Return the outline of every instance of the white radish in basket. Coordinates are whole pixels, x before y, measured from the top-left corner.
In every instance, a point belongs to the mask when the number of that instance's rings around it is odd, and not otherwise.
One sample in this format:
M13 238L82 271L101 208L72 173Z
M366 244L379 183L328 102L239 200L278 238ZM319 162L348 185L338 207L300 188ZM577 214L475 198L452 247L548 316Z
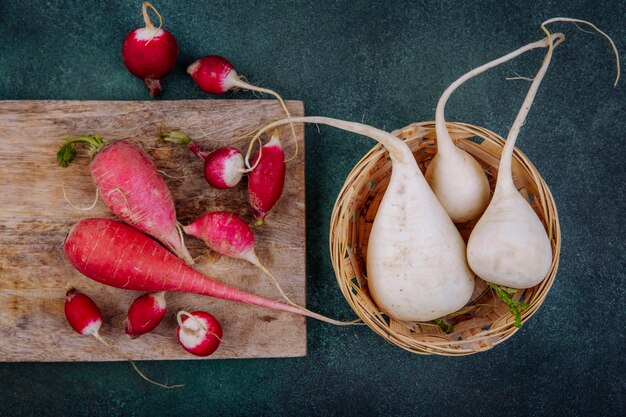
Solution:
M556 18L542 23L542 28L555 42L551 42L543 63L532 84L510 131L503 149L498 171L497 183L491 202L471 233L468 243L467 253L468 261L472 269L477 275L490 283L515 289L530 288L540 283L548 274L552 261L552 251L551 244L543 224L525 198L520 195L514 184L512 174L512 156L516 139L529 111L538 89L550 63L554 47L560 43L556 35L551 35L544 26L555 21L572 21L590 25L610 41L616 55L618 67L617 79L619 79L619 57L611 39L606 34L587 22L574 19ZM517 318L519 324L519 312L514 311Z
M474 286L474 275L468 267L465 254L465 244L456 228L428 185L417 164L409 147L400 139L386 132L367 125L322 117L296 117L275 122L263 127L253 140L257 138L264 132L291 121L324 124L369 137L377 141L387 149L393 165L390 182L378 210L369 239L367 262L367 275L369 289L377 305L387 314L397 320L420 321L432 320L456 311L469 302Z
M450 95L463 83L473 77L489 69L506 62L532 49L550 46L547 38L527 45L502 57L485 64L467 73L458 79L445 90L438 103L436 110L436 118L437 152L429 164L425 176L430 186L453 222L462 223L475 219L483 213L489 203L490 191L488 180L484 170L481 166L470 154L455 146L445 124L444 109ZM560 43L563 39L563 34L553 35Z

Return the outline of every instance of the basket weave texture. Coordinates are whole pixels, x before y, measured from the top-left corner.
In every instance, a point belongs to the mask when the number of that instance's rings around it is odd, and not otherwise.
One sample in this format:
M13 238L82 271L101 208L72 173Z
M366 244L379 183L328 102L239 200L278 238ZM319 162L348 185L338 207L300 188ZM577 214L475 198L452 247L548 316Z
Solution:
M368 239L375 216L390 179L392 165L385 149L379 144L368 152L349 174L334 206L330 229L330 255L340 289L351 307L368 326L391 343L414 353L457 356L471 354L487 350L510 337L519 329L514 326L514 317L507 307L481 279L477 278L474 292L468 304L458 312L446 317L444 322L452 326L452 332L446 333L434 322L399 322L385 315L374 303L369 293L365 268ZM535 167L519 149L514 149L512 168L515 186L529 202L543 223L552 245L553 261L548 275L535 287L518 291L513 298L523 301L529 305L522 313L522 323L528 320L542 304L555 278L558 266L561 238L557 212L552 195ZM459 123L446 123L455 144L476 158L486 170L492 193L494 189L500 155L505 142L503 138L492 132L477 126ZM412 151L423 173L436 152L434 122L414 123L392 133L405 141ZM466 242L476 221L456 225Z

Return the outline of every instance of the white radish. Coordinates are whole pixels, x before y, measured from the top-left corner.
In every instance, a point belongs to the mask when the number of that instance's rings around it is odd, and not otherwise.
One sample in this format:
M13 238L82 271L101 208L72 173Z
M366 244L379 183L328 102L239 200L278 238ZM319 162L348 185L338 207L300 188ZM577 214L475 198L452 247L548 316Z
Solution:
M560 43L557 35L551 35L544 25L560 20L571 21L588 24L606 37L612 42L606 34L587 22L574 19L556 18L545 22L541 27L552 40L540 69L535 77L507 138L500 160L496 187L491 202L471 233L468 243L467 252L468 261L472 269L478 276L492 284L518 289L530 288L540 283L549 272L552 262L552 247L544 226L530 205L515 188L512 175L512 156L518 134L526 119L528 113L551 60L554 47ZM618 63L618 79L619 77L619 58L614 47Z
M458 79L447 88L439 100L436 110L436 118L437 152L429 164L425 176L431 188L454 223L463 223L479 217L484 211L489 203L490 191L488 180L484 170L481 166L473 157L463 150L455 146L446 127L444 114L445 106L449 97L462 83L487 70L510 60L532 49L550 46L547 38L527 45L502 57L485 64L467 73ZM562 40L563 36L558 33L555 37Z
M391 134L367 125L322 117L296 117L275 122L263 127L252 140L257 138L264 132L291 121L324 124L369 137L377 141L387 149L393 165L390 181L377 213L369 239L367 255L367 272L368 286L377 306L394 319L410 321L428 321L444 316L461 308L469 301L474 287L474 275L468 267L465 254L465 244L456 228L428 185L417 164L409 147L401 140Z

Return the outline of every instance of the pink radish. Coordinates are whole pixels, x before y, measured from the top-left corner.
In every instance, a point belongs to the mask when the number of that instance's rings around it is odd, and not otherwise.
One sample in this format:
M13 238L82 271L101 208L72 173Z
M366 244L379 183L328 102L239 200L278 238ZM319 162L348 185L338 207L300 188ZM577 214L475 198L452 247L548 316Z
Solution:
M102 317L99 309L93 300L86 295L72 288L66 292L65 307L65 315L68 322L75 331L82 335L93 335L96 339L101 340L99 333L102 323Z
M278 134L278 130L275 130L270 141L261 148L260 152L255 155L252 162L253 168L249 175L248 182L248 194L249 200L256 218L255 225L262 225L270 211L275 205L281 196L284 186L286 166L284 156L284 152Z
M218 320L212 315L207 312L201 311L195 311L191 313L184 311L180 311L177 315L178 324L179 324L177 335L180 345L188 352L197 356L208 356L215 352L221 343L223 333L222 328Z
M65 310L66 319L72 328L81 335L89 335L94 336L97 340L129 361L134 369L139 375L143 379L155 385L165 388L175 388L184 386L182 385L165 385L152 380L142 373L132 359L102 338L99 333L102 323L102 316L99 308L91 298L73 288L66 292L64 312Z
M128 311L125 323L125 333L132 338L136 338L155 329L161 321L166 312L165 292L161 292L145 294L137 298L131 305Z
M91 173L96 188L111 211L127 223L157 239L188 263L193 265L193 260L185 245L176 216L173 199L166 184L157 171L153 160L138 146L128 141L120 140L109 143L98 135L86 135L68 138L57 154L57 158L61 166L67 166L75 155L74 144L80 142L85 143L89 153L93 158L90 165Z
M254 91L275 96L289 120L290 114L281 96L273 90L259 87L246 82L238 74L231 63L223 57L215 55L211 55L200 59L191 64L187 69L188 74L190 74L200 89L209 94L222 94L232 89L239 88L246 90ZM290 126L296 147L296 155L298 151L298 143L294 126L290 122Z
M245 171L244 160L243 156L239 150L233 147L227 147L219 148L209 153L206 152L185 133L177 131L166 133L159 133L159 137L164 140L172 143L181 144L187 144L190 150L204 162L204 173L206 181L213 187L219 189L226 189L231 188L239 183Z
M162 17L149 2L143 2L142 11L146 27L133 30L127 35L122 46L122 54L124 63L129 72L144 81L152 98L161 95L162 91L161 79L170 73L174 69L178 53L178 46L175 38L171 33L161 28L162 24ZM148 6L158 15L160 22L158 28L154 27L148 14Z
M76 269L89 278L110 286L130 290L154 292L161 291L172 291L194 293L302 315L337 325L350 324L336 321L304 309L271 300L233 288L208 278L184 263L156 242L140 232L120 222L108 219L84 219L73 225L64 243L64 251L67 258Z
M199 218L189 225L182 228L186 233L201 240L211 249L219 254L233 258L246 260L260 269L271 278L282 295L289 304L296 306L283 291L274 275L261 263L255 251L254 243L254 236L252 230L248 224L238 216L232 213L222 211L208 213Z

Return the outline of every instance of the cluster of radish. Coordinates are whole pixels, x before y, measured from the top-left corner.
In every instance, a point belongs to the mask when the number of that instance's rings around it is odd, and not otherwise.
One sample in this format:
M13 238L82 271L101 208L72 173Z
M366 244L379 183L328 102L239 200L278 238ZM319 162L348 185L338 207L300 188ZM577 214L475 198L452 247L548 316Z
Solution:
M253 232L249 225L235 214L221 211L206 213L185 227L178 222L171 193L149 155L139 146L127 140L108 141L96 134L69 137L57 153L57 158L61 166L67 166L76 155L75 144L82 143L91 158L90 170L97 192L109 209L122 221L96 218L81 220L72 227L64 242L64 253L72 265L85 276L109 286L131 290L148 292L135 300L129 308L125 328L132 339L155 329L166 314L165 291L189 292L297 314L340 325L345 324L310 311L292 302L279 286L275 277L261 262L255 252ZM175 131L160 136L167 141L186 144L204 163L205 178L210 185L218 189L230 188L238 184L244 173L248 173L248 195L256 225L261 225L281 196L284 185L286 166L285 155L276 130L270 140L249 160L254 141L250 143L245 159L240 151L229 146L206 153L185 134ZM124 41L123 50L124 63L131 73L144 80L153 97L162 92L161 79L173 69L178 52L176 41L168 31L153 26L148 15L149 3L144 2L143 13L147 26L131 32ZM287 304L265 298L231 287L205 276L193 268L194 261L185 245L183 232L204 241L210 249L222 255L248 261L272 278ZM209 313L179 311L176 316L178 323L178 340L183 348L194 355L207 356L216 351L222 339L222 329L218 320ZM245 88L276 96L289 121L290 115L281 97L273 91L250 85L241 80L229 62L219 56L208 56L190 65L189 72L204 91L214 94L220 94L232 88ZM66 295L65 315L72 328L82 335L91 335L124 356L99 335L102 317L97 305L86 295L72 288ZM146 380L155 383L140 372L131 360L136 371ZM290 122L294 139L295 130Z
M369 236L366 265L368 289L378 307L389 316L400 321L420 322L433 320L437 322L465 306L473 294L476 276L484 280L507 305L515 317L514 325L519 328L523 320L520 311L527 305L510 297L518 290L535 286L547 276L552 263L552 246L541 220L514 186L511 165L515 142L551 60L554 48L564 40L563 34L551 34L545 26L560 20L590 25L610 41L616 56L619 76L619 59L613 42L607 35L588 22L570 18L556 18L544 22L541 27L546 37L475 69L461 77L446 90L439 101L436 111L437 153L423 175L409 147L400 139L386 132L367 125L322 117L298 117L271 123L260 130L255 139L266 131L290 122L324 124L372 138L387 149L392 165L392 173L388 187L381 202ZM535 48L548 48L547 52L508 135L499 163L496 190L491 194L485 171L473 157L454 145L445 124L444 109L447 99L456 88L470 78ZM479 219L472 231L467 246L454 224Z

